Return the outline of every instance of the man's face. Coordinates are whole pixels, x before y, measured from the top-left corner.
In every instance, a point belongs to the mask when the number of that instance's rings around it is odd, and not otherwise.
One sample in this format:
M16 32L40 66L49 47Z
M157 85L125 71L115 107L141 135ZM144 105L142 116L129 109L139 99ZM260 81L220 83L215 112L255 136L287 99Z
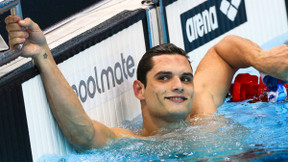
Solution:
M147 84L144 93L145 101L147 105L147 108L151 116L169 121L175 121L181 119L185 119L192 109L192 102L194 89L193 84L193 78L191 66L186 57L179 55L162 55L158 56L153 56L152 60L154 64L153 68L147 73Z

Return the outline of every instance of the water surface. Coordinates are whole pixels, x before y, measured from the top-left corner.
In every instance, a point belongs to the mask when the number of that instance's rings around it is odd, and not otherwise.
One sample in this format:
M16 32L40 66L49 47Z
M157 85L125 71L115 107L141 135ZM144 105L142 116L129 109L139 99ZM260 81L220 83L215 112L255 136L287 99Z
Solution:
M288 103L283 102L279 103L249 103L246 101L237 103L226 103L219 108L217 114L212 115L204 119L197 118L190 121L198 124L192 124L184 122L180 128L172 130L163 129L158 132L160 135L147 138L123 138L101 149L88 151L80 154L74 153L66 156L52 155L44 155L38 161L83 161L87 162L98 161L194 161L245 160L254 161L288 160L288 144L287 140L288 136L287 125L288 125L287 114ZM123 123L123 127L128 128L135 132L140 132L142 121L141 116L133 120Z

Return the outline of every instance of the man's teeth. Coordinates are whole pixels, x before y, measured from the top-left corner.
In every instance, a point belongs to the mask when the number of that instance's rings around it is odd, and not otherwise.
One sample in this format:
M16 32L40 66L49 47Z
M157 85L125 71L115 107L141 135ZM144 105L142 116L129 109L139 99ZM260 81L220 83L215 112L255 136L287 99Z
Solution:
M167 99L178 100L186 100L186 98L182 97L167 97Z

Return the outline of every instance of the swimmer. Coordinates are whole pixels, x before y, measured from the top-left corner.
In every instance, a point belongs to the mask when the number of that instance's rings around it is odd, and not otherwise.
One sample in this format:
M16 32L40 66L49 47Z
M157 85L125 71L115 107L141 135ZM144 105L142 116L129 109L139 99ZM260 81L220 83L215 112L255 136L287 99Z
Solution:
M282 80L288 81L288 47L284 45L266 51L261 49L258 45L246 39L236 36L230 35L225 37L208 51L200 63L194 75L187 54L181 49L172 44L165 44L157 46L147 51L142 58L139 63L137 71L137 80L134 81L133 86L135 96L140 100L143 119L143 126L141 134L136 134L126 129L120 128L110 128L97 121L90 119L83 108L75 93L58 68L54 60L43 33L37 24L29 18L22 20L16 16L8 16L5 20L6 28L9 33L9 44L12 48L16 45L25 42L21 56L32 58L40 73L49 105L52 112L66 138L79 151L83 151L91 149L103 147L106 143L115 139L129 136L132 137L144 137L155 135L154 133L161 128L175 128L182 122L186 120L189 121L194 118L204 118L206 115L215 113L217 109L224 101L230 87L233 76L238 69L252 66L260 71Z

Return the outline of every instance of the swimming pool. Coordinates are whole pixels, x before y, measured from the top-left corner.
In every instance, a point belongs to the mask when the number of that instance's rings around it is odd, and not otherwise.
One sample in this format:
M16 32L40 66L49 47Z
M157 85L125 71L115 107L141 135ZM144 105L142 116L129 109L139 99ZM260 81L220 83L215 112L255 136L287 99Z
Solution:
M67 162L82 161L88 162L97 161L203 161L236 160L270 160L288 160L288 129L287 131L288 122L287 117L288 103L283 102L275 103L263 103L265 102L252 103L244 102L225 102L218 110L217 114L211 116L206 119L193 119L192 123L199 123L194 125L183 122L183 127L172 131L160 130L163 136L156 136L151 138L135 139L131 139L125 138L118 141L101 149L93 150L80 154L74 153L63 157L56 155L44 155L38 161L69 161ZM132 129L134 131L139 131L142 123L141 116L132 121L124 123L124 127Z

